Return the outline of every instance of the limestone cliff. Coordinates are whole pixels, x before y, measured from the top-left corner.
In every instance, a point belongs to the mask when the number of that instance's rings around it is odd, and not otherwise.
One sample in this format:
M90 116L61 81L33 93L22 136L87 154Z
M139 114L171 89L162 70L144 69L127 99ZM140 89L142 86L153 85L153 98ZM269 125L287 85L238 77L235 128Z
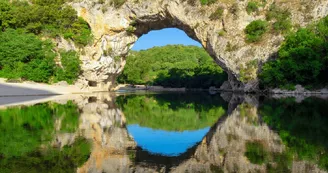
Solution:
M317 0L313 1L309 0L268 0L260 7L257 13L247 13L246 8L249 1L237 0L219 0L215 3L210 5L201 5L199 0L127 0L123 5L119 6L109 0L75 0L69 4L77 11L79 16L83 17L89 24L92 30L94 37L94 43L84 49L85 54L80 57L83 62L83 73L78 83L82 85L96 89L108 90L112 88L116 78L123 69L125 64L127 54L139 37L152 30L174 27L184 30L188 35L201 43L206 50L214 59L229 75L229 82L232 89L236 90L251 91L257 88L257 75L259 67L266 61L276 53L284 38L281 34L275 34L271 32L266 33L261 41L257 43L246 43L244 30L247 25L255 20L261 19L265 20L267 11L273 3L283 9L287 9L291 14L290 18L295 29L301 26L305 26L311 22L321 18L328 14L328 0ZM220 18L214 19L210 16L219 8L223 10ZM253 62L254 66L247 66L248 62ZM248 80L240 80L246 76Z

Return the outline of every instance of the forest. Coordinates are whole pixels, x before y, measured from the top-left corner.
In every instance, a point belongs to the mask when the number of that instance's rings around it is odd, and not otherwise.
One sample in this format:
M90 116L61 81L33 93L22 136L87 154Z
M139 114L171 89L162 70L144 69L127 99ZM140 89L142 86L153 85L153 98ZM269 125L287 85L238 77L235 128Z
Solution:
M278 87L293 90L295 85L300 84L309 89L323 88L328 82L327 78L328 72L328 16L319 21L310 25L305 28L301 28L296 32L290 32L285 38L285 40L278 52L277 58L265 63L259 76L260 78L262 88L274 88Z
M92 39L91 30L87 22L77 16L76 11L70 7L63 5L68 0L43 0L21 1L16 0L9 2L9 0L0 0L0 64L0 77L12 79L30 80L36 82L53 83L62 80L72 83L76 80L80 72L80 62L78 53L74 51L66 51L62 50L56 51L54 43L51 39L58 37L62 37L73 41L76 46L81 47L87 45ZM54 60L58 57L62 58L61 59L62 66L57 66Z
M127 63L123 72L118 79L119 83L137 84L156 85L167 87L176 87L199 88L208 88L212 86L219 87L221 86L223 82L227 80L227 75L222 68L218 66L203 48L194 46L172 45L168 45L163 47L156 47L146 50L136 51L132 51L127 58Z

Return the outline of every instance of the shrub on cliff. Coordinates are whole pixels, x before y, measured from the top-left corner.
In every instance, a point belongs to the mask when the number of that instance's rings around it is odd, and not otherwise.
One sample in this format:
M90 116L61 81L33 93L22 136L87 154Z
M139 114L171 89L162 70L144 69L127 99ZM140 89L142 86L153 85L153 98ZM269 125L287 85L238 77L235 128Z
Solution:
M217 0L200 0L201 4L204 5L210 5L217 2Z
M256 12L260 9L259 8L258 6L259 6L257 2L251 1L249 2L248 3L246 7L246 10L248 14L251 14L252 12Z
M220 6L221 7L219 7L208 17L212 20L217 20L222 18L224 12L224 8Z
M268 24L268 22L261 20L255 20L248 25L245 30L246 36L246 41L249 42L256 42L260 40L267 30Z
M66 51L62 51L60 52L61 56L61 61L63 68L59 68L59 67L56 68L55 77L55 82L60 81L66 81L70 84L74 84L73 83L78 77L81 71L80 64L81 63L78 55L75 51L71 51L65 52Z
M272 29L274 32L278 32L287 33L292 27L291 19L290 18L291 14L288 10L279 8L275 3L270 6L269 10L266 15L266 19L269 21L272 21L273 19Z

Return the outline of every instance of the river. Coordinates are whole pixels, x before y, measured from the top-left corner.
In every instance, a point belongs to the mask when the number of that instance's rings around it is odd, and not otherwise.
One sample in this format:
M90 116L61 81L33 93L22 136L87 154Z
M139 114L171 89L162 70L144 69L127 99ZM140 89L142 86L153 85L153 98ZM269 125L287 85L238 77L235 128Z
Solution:
M175 93L144 93L100 93L55 99L29 105L6 106L0 109L0 173L22 172L26 173L41 172L121 173L172 172L220 172L292 172L297 173L328 172L328 100L325 96L307 97L274 97L225 93L209 94L205 92ZM25 100L18 97L17 100Z

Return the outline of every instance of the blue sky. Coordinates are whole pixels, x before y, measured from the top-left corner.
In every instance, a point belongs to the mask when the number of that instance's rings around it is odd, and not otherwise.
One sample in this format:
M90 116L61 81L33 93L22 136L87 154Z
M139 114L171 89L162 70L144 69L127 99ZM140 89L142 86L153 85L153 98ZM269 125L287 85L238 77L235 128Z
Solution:
M151 48L155 46L164 46L170 44L176 44L191 45L195 45L201 47L201 44L187 36L187 35L184 31L174 28L169 28L165 29L152 31L147 34L146 34L139 38L133 47L132 50L143 50Z

